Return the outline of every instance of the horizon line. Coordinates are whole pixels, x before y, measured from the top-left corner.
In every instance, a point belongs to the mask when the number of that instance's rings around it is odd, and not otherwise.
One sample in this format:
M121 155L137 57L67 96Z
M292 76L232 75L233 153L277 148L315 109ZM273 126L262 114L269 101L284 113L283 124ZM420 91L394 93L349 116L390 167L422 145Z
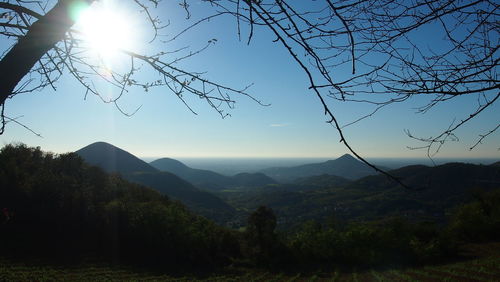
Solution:
M151 159L155 158L159 159L164 158L171 158L194 159L336 159L342 157L343 155L337 157L331 156L332 157L304 156L138 156L136 157ZM371 159L381 159L392 160L390 159L399 160L405 159L432 160L452 159L463 160L479 160L484 159L493 160L497 159L500 160L500 158L496 157L468 157L462 156L454 157L435 157L431 159L427 157L408 157L403 156L399 157L363 157L368 160ZM353 158L358 159L350 154Z

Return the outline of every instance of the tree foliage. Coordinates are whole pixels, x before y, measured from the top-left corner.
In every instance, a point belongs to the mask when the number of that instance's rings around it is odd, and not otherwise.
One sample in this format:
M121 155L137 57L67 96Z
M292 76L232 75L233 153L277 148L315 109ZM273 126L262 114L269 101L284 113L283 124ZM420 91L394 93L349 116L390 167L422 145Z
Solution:
M490 240L495 240L500 237L500 190L495 190L488 192L478 190L475 194L475 200L471 202L461 205L456 208L450 221L449 230L455 235L457 240L468 242L482 242Z
M271 262L272 257L276 256L276 251L279 245L275 231L277 223L276 217L272 209L264 206L261 206L248 217L248 221L246 229L245 238L247 245L246 252L247 250L247 255L254 258L258 264L267 265Z

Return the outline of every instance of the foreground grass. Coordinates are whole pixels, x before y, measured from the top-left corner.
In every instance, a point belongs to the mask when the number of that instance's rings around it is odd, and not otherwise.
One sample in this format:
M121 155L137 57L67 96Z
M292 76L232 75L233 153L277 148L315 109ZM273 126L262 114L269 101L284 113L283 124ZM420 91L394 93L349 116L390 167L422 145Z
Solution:
M27 262L5 258L0 258L0 281L199 281L203 280L214 281L500 281L500 243L491 243L487 244L469 246L464 255L475 258L439 265L400 269L372 270L344 272L334 271L326 273L321 272L313 273L275 273L251 269L229 269L225 272L212 274L206 277L194 276L174 276L128 267L115 267L90 261L71 266L65 266L50 264L32 259Z

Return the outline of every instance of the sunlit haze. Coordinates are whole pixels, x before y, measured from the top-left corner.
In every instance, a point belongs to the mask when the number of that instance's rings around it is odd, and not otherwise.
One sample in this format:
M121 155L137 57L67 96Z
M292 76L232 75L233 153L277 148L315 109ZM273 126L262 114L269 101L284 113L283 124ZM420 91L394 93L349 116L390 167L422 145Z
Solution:
M131 16L131 12L125 6L121 5L116 1L100 1L88 6L80 7L76 12L76 22L75 27L82 39L93 55L101 59L108 67L112 67L113 63L120 58L120 50L134 51L137 47L139 38L138 33L141 32Z

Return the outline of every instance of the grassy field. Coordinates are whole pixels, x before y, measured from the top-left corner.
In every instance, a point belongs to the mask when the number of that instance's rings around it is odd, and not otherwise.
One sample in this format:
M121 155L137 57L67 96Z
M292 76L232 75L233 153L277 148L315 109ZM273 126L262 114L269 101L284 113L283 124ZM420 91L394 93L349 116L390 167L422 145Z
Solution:
M195 281L199 280L214 281L500 281L500 242L478 245L470 245L465 250L464 255L470 258L455 262L438 265L399 269L354 271L346 272L335 271L326 273L275 273L263 271L243 269L230 269L223 273L212 274L207 277L179 276L170 276L165 274L150 272L144 270L121 267L113 267L89 261L78 265L70 266L61 266L46 263L32 259L27 262L5 258L0 258L0 281L167 281Z

